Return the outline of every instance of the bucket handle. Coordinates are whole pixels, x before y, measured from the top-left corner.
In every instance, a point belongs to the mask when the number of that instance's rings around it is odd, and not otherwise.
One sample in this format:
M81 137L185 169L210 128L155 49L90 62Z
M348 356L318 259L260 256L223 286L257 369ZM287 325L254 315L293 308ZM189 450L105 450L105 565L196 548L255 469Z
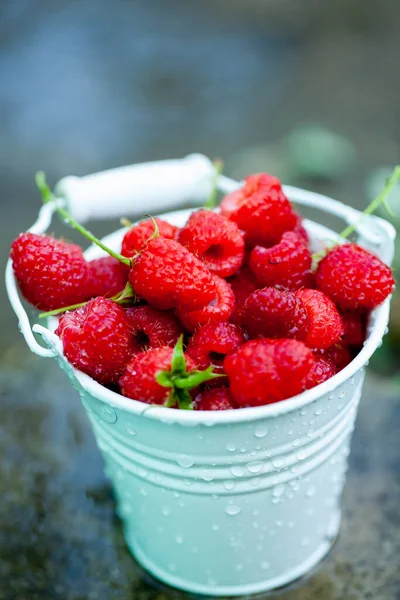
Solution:
M205 155L193 154L181 159L159 161L128 166L96 173L82 178L68 177L61 180L54 189L58 199L45 205L40 209L38 218L28 231L35 233L45 233L50 226L54 212L59 204L65 205L76 219L83 222L91 218L95 219L119 217L124 214L128 216L142 216L144 212L164 212L170 208L202 204L211 192L215 175L215 169L212 163ZM361 220L362 213L357 210L325 196L290 186L283 186L284 191L293 202L301 205L314 207L342 218L348 224L357 224L356 229L367 247L372 248L385 263L391 264L393 258L395 231L392 225L383 219L373 216ZM41 357L50 358L63 356L59 338L47 328L37 324L31 326L29 318L21 301L10 258L6 267L6 288L9 300L19 321L19 327L30 350ZM229 193L239 188L243 184L221 175L218 179L218 189L224 193ZM46 348L37 342L34 333L39 334L46 344Z

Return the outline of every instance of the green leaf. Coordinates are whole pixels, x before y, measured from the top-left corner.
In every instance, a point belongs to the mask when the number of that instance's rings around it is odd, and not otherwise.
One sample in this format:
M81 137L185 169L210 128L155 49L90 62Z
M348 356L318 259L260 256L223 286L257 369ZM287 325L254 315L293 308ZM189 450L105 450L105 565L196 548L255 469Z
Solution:
M207 381L226 376L223 374L218 374L213 372L213 367L209 367L203 371L194 370L196 371L190 371L186 376L182 377L174 377L173 379L174 387L180 389L185 390L189 390L194 388Z
M187 373L186 368L186 363L184 354L183 349L183 333L179 338L174 348L173 353L171 364L171 371L173 375L177 375L182 376Z
M193 404L192 399L188 391L176 388L175 388L173 393L174 397L177 401L177 403L179 407L179 409L184 410L193 410Z
M163 387L169 388L173 387L174 384L173 384L170 371L160 371L156 373L155 378L158 384L162 386Z
M213 186L210 194L207 200L204 205L204 208L211 209L215 207L218 195L218 180L219 176L222 172L224 164L222 160L217 159L213 163L215 171L213 179Z

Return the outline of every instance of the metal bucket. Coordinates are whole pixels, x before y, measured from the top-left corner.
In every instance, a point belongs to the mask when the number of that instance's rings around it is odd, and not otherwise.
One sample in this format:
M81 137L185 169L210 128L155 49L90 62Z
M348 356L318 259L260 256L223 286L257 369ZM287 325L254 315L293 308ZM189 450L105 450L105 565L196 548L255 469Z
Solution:
M7 287L11 303L20 320L20 327L31 349L40 355L55 357L68 374L79 393L90 420L113 487L128 546L139 562L156 577L169 585L192 592L210 595L239 595L266 591L286 584L306 573L328 552L338 532L340 521L340 506L350 442L368 360L380 343L388 323L389 299L371 314L366 342L361 352L345 369L323 384L298 396L273 405L217 413L180 411L151 406L125 398L103 387L69 365L63 356L60 341L53 333L55 321L46 328L35 324L33 331L41 335L46 344L45 348L37 343L19 298L10 263L7 268ZM194 200L198 204L208 196L214 174L212 164L204 157L196 155L182 160L136 166L83 178L63 180L57 189L67 198L71 212L82 218L123 215L145 211L150 212ZM370 216L358 227L359 243L372 250L390 265L393 255L394 230L386 221ZM286 186L284 191L295 204L311 205L341 217L348 222L358 222L360 213L329 198ZM313 241L335 239L336 233L307 220L305 225ZM36 232L48 229L54 207L45 206L34 228ZM183 225L190 211L177 211L164 216L172 223ZM220 191L229 192L239 184L221 176L219 182ZM124 229L104 239L111 246L118 250ZM103 253L93 246L85 253L89 259Z

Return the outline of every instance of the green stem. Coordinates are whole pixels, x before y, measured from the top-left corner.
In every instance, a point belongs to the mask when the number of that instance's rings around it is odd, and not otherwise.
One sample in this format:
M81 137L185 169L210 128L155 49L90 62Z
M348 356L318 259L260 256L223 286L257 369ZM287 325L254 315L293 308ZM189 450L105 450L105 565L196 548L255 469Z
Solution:
M59 214L67 224L80 233L87 239L102 249L110 255L118 260L122 263L131 266L131 261L127 258L109 248L105 245L94 235L80 224L61 206L57 206L56 209ZM38 171L35 178L36 184L42 195L43 201L45 203L57 200L56 199L46 182L44 171Z
M217 199L218 193L218 179L222 172L224 164L222 160L218 159L213 162L215 170L213 181L213 187L211 192L207 200L204 205L204 208L211 209L215 207Z
M76 304L65 307L64 307L45 312L39 314L39 319L43 319L49 317L56 316L65 312L69 311L74 310L81 307L86 305L88 301L87 301Z
M400 165L397 165L394 169L392 175L387 180L381 193L374 199L353 224L347 226L338 236L341 239L347 239L358 227L365 217L374 213L380 205L385 204L392 190L400 178ZM323 258L329 249L324 249L312 255L314 264ZM334 247L339 243L337 242L332 246Z

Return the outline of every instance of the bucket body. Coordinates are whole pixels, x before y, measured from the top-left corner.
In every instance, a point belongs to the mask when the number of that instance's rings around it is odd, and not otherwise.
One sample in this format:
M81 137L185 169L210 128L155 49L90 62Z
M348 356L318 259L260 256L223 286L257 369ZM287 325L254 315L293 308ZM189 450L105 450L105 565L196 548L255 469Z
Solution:
M340 526L340 508L351 438L363 384L365 366L384 336L389 314L389 299L371 313L364 348L350 364L328 381L296 397L272 405L221 412L182 411L146 405L138 400L130 400L105 388L71 366L64 358L60 340L53 333L58 321L50 319L47 328L37 324L32 327L20 299L10 260L6 272L7 291L28 346L39 356L56 358L80 394L105 462L106 471L112 483L128 546L140 564L163 582L190 592L212 595L240 595L267 591L291 582L311 569L330 549ZM103 204L94 202L97 217L101 207L105 215L116 214L136 198L133 208L143 210L142 197L148 200L147 212L160 202L160 183L170 191L168 199L194 197L201 187L203 201L214 175L207 158L197 156L170 163L129 167L121 176L119 170L101 174L79 184L85 194L72 194L78 183L68 179L70 208L75 213L85 197L98 198L106 179L126 182L118 188L117 202L113 203L115 185L108 185ZM372 217L356 226L360 242L390 265L393 255L394 229L381 219ZM289 198L302 205L313 206L342 217L349 223L359 223L360 213L336 201L307 191L286 187ZM312 243L337 239L335 233L316 223L304 221ZM31 230L40 233L49 228L55 207L47 203ZM190 214L187 210L161 215L175 225L182 225ZM104 239L104 243L118 252L124 232L120 230ZM229 192L239 184L220 177L220 191ZM98 258L102 252L93 246L85 254L88 259ZM41 335L46 347L39 344L33 333Z
M82 401L90 419L116 495L118 513L122 520L127 543L137 560L156 577L170 585L197 593L220 595L244 594L264 591L283 585L304 574L326 554L337 535L340 521L340 503L347 465L349 446L364 377L363 369L340 386L305 406L280 414L227 424L211 419L205 424L153 419L151 410L139 415L106 403L81 390Z

